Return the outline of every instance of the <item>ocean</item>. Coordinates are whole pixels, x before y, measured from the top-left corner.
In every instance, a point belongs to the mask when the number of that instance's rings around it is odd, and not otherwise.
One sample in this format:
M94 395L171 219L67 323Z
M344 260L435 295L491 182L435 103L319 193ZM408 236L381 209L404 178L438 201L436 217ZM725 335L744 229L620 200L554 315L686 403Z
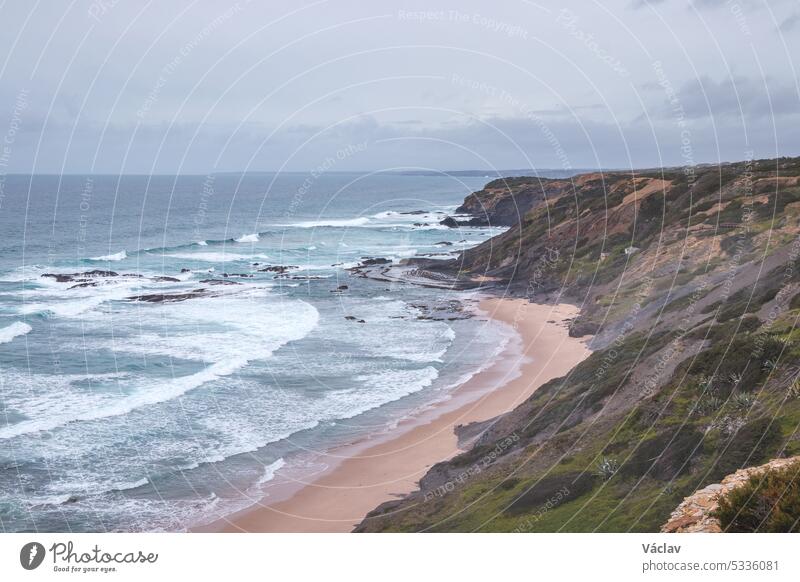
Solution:
M464 318L452 301L468 298L468 294L361 278L347 270L370 257L397 261L417 255L445 259L500 232L491 228L448 229L437 224L471 192L481 188L487 178L380 174L257 174L198 176L6 176L0 206L0 523L2 531L182 531L244 508L265 496L277 474L312 476L330 463L325 451L390 430L402 418L446 398L515 337L512 329L484 318Z

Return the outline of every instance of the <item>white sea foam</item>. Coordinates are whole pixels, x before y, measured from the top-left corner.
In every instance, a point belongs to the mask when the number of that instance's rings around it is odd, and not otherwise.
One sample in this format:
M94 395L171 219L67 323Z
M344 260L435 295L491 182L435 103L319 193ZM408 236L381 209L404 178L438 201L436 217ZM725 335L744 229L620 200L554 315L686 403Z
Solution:
M25 315L40 313L48 313L58 317L70 318L82 315L98 308L106 302L125 299L142 287L147 282L137 277L120 277L116 278L104 278L97 281L98 286L71 288L75 283L58 283L48 278L40 278L36 280L40 287L25 290L22 295L25 301L17 310L18 314Z
M260 477L257 482L258 485L262 485L274 479L276 472L282 468L285 464L284 459L280 458L274 462L264 467L264 471Z
M57 317L70 318L85 314L99 307L104 303L115 299L120 300L126 298L130 293L130 289L122 289L116 288L113 293L99 294L92 297L86 297L79 299L70 300L64 299L57 299L48 303L26 303L18 309L18 313L22 315L29 315L39 313L49 313Z
M115 485L112 488L112 490L117 491L122 491L126 490L135 489L143 486L149 483L149 480L146 478L142 478L138 480L133 482L128 482Z
M208 246L208 242L204 240L200 240L202 241L197 241L196 245L197 244L199 246Z
M252 243L259 242L259 237L258 233L254 233L250 234L245 234L235 240L240 243Z
M88 260L93 261L119 261L123 260L127 258L127 254L125 250L120 251L120 252L112 254L101 256L89 258Z
M23 322L15 322L10 325L0 329L0 344L11 342L14 338L27 334L32 330L31 326Z
M448 230L447 226L440 225L439 222L444 218L443 214L435 213L413 214L404 214L397 212L387 211L368 216L363 216L351 218L331 219L321 219L310 221L303 221L278 226L301 228L342 227L351 227L384 229L388 228L392 229L439 230Z
M439 377L439 373L432 365L421 369L390 369L375 373L356 376L354 380L362 385L351 388L329 392L325 397L325 408L328 418L335 419L349 419L429 387Z
M118 353L125 351L135 353L168 355L172 357L199 360L210 364L194 374L169 379L147 378L129 378L114 392L107 391L95 394L73 391L73 397L60 393L57 398L30 399L15 408L29 418L0 428L0 440L40 431L52 430L76 422L84 422L125 415L140 408L165 402L181 396L192 390L235 373L252 361L270 358L273 351L289 342L305 337L318 323L319 314L313 306L300 300L284 301L282 310L271 309L247 296L198 299L171 305L158 304L143 308L165 332L161 334L145 333L115 342L112 348ZM115 324L123 324L128 317L130 325L144 317L141 311L115 315ZM202 330L211 325L221 328L216 332Z
M56 429L75 422L84 422L125 415L138 408L163 402L176 398L208 382L230 375L246 364L247 360L240 358L223 363L214 364L197 373L163 382L149 381L147 386L131 395L115 399L109 398L101 398L99 403L90 404L88 397L81 402L61 402L61 406L38 411L36 417L0 428L0 439L6 439L28 434ZM28 402L28 413L32 408Z

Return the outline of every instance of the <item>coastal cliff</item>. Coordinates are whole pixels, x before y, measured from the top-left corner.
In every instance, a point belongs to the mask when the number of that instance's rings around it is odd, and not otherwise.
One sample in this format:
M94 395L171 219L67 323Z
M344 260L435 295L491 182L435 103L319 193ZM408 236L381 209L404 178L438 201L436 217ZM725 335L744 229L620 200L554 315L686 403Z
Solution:
M795 326L800 312L800 157L707 166L631 172L590 173L563 180L517 178L503 186L494 182L468 198L460 210L481 219L481 211L512 223L506 232L464 252L457 260L424 266L439 279L540 302L571 302L582 309L571 323L572 336L592 335L593 354L563 377L545 384L516 409L480 427L472 448L448 461L436 464L420 482L420 491L382 505L368 515L355 531L658 531L681 500L738 469L800 452L797 428L800 423L800 333Z
M501 178L486 184L483 189L472 193L466 197L462 205L457 208L456 213L470 215L472 218L462 223L473 226L512 226L518 224L529 211L545 202L546 194L559 186L565 187L569 184L569 180L557 180L545 178Z

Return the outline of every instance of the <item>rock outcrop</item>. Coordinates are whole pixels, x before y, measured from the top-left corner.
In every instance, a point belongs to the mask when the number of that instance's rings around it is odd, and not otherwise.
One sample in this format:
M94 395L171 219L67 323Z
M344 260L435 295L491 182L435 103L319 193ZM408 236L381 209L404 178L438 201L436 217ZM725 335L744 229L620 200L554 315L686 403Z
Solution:
M800 461L800 456L787 458L775 459L763 465L741 469L732 474L727 476L719 483L709 485L686 498L670 516L669 520L660 530L665 533L721 533L720 522L711 514L717 509L719 498L747 482L752 476L761 474L769 470L779 469L796 462Z

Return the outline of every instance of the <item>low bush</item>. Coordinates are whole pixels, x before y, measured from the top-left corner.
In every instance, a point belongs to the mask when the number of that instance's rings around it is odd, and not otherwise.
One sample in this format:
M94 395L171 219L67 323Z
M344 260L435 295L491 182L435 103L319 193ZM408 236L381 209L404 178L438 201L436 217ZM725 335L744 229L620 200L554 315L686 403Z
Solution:
M521 495L515 499L505 511L507 515L516 515L534 511L557 498L559 503L564 503L577 498L591 491L596 481L596 476L586 472L578 472L549 476L537 481Z
M639 477L646 474L651 477L660 480L670 480L688 471L691 459L699 452L703 434L693 428L684 428L676 432L665 432L640 444L635 451L622 467L621 472L626 475Z
M729 438L720 443L718 449L719 457L710 475L714 480L718 480L746 466L751 466L761 463L767 459L780 440L780 431L776 423L771 422L770 418L764 417L752 421L744 425Z
M713 515L720 520L721 529L727 532L764 532L775 533L800 532L800 461L780 469L769 470L765 473L753 476L744 484L732 490L719 500L719 506Z

